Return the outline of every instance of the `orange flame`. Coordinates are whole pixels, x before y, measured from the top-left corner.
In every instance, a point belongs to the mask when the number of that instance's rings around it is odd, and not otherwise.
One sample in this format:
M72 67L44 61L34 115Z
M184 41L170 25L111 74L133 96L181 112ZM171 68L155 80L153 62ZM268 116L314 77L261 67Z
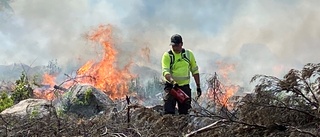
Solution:
M231 82L229 78L229 74L234 71L235 67L235 65L233 64L229 64L221 62L217 62L216 64L217 64L219 69L218 72L222 77L222 81L224 81L220 84L221 83L216 83L215 85L216 87L214 88L220 88L215 90L219 90L220 91L215 91L212 89L211 88L209 92L208 90L208 97L215 100L216 102L217 103L223 106L230 108L233 106L228 101L230 97L231 97L237 92L239 88L238 86L234 86L230 84ZM222 85L223 87L223 88L221 87Z
M114 99L119 98L123 98L128 92L128 87L127 82L133 78L133 74L129 74L129 69L131 65L131 62L126 65L122 70L115 67L117 51L114 49L114 45L111 36L112 31L110 25L106 26L99 26L98 30L97 30L89 35L88 39L94 42L100 43L103 48L104 53L101 61L96 63L92 61L89 61L78 70L77 73L78 76L84 76L78 81L81 83L86 83L90 84L99 89L109 94L110 98Z
M53 88L55 84L55 81L56 77L48 74L46 72L43 76L43 82L40 84L50 86L48 87L42 88L38 88L33 91L34 95L38 97L39 98L47 99L48 100L52 100L54 99L54 95Z
M77 70L77 75L74 81L69 81L64 83L64 87L67 88L71 86L76 82L82 84L89 84L103 91L108 94L111 99L122 98L127 94L129 89L127 83L136 76L128 72L131 65L131 61L122 69L116 68L116 58L117 52L114 47L113 41L111 37L112 31L110 25L105 26L99 26L97 30L88 35L88 39L92 41L100 44L103 48L104 53L101 60L99 62L89 61ZM40 98L44 98L50 100L54 99L53 89L55 82L55 77L44 73L43 80L43 85L50 85L50 88L46 88L42 87L34 90L35 95Z
M227 86L225 90L224 96L221 98L221 102L223 106L228 106L226 107L231 108L232 106L233 105L228 102L229 98L231 98L234 94L235 92L239 90L239 87L235 86Z
M43 77L43 81L42 84L49 85L50 85L51 88L53 88L55 84L55 80L56 78L55 77L50 75L46 73L45 73Z

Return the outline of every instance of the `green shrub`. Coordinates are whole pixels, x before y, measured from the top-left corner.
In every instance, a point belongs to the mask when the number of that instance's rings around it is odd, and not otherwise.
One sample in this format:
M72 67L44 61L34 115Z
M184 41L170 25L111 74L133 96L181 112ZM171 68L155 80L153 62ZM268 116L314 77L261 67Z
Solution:
M9 97L7 93L4 92L0 94L0 112L1 112L7 108L8 108L12 106L13 106L13 100Z
M13 100L15 104L21 101L22 100L27 99L32 97L33 93L33 89L32 89L25 73L23 72L21 76L20 75L20 79L16 80L16 86L13 92L12 97Z
M85 94L84 103L87 104L89 103L89 101L93 95L92 92L92 88L88 89L85 91Z

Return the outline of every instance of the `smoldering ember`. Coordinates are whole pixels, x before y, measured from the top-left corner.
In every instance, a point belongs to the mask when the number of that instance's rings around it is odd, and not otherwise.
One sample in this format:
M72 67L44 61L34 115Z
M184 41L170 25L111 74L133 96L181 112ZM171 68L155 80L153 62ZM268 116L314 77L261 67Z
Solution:
M252 78L251 82L257 82L253 93L243 94L237 94L245 88L228 83L224 76L215 72L211 74L202 74L205 79L202 86L206 88L203 96L198 99L192 98L192 107L189 115L164 115L162 103L163 91L163 84L159 77L154 77L147 85L143 87L139 76L130 72L131 64L127 64L121 69L115 66L117 52L110 37L112 31L110 26L101 26L96 30L88 35L88 39L101 45L105 52L100 61L89 61L77 70L76 75L64 74L66 79L57 84L56 77L61 73L56 61L51 62L43 71L43 78L38 78L24 68L35 69L23 64L15 66L23 68L19 78L14 82L2 81L1 85L0 114L0 132L1 136L107 136L124 137L129 136L136 137L141 136L145 137L156 136L183 136L187 137L196 136L217 136L221 137L240 136L254 137L259 136L286 136L290 137L301 136L309 136L313 137L320 136L319 81L320 64L307 64L300 70L293 69L281 78L258 74Z

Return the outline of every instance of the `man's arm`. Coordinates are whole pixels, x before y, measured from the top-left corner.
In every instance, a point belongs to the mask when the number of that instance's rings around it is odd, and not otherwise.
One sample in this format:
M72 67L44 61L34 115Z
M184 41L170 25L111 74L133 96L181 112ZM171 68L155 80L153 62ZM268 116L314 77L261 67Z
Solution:
M198 66L196 62L195 58L192 51L190 50L189 49L190 62L191 70L190 70L194 78L195 82L197 86L197 88L200 88L200 78L199 73Z
M193 75L197 88L200 88L200 77L198 72L197 74L193 74Z
M199 71L195 58L192 52L190 50L190 55L191 61L190 66L191 64L191 72L194 78L197 88L197 93L198 97L200 97L202 93L201 88Z
M201 88L200 85L201 87L200 82L200 78L199 73L195 74L193 76L197 86L197 92L198 98L201 96L202 92Z
M164 76L165 80L169 82L170 83L174 82L173 81L172 75L170 73L170 57L167 52L163 54L162 59L162 75Z

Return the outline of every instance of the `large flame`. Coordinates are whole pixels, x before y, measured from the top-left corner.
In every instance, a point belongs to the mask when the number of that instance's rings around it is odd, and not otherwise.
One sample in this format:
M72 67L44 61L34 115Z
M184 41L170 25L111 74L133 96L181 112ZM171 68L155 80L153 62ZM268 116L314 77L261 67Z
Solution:
M77 75L83 77L77 81L81 83L86 83L91 84L95 87L107 93L112 99L119 98L123 98L128 92L128 87L127 82L135 76L128 71L132 63L129 63L122 69L116 67L116 59L117 51L115 50L113 41L111 36L112 32L110 24L106 26L99 26L99 28L88 36L88 39L94 42L98 42L103 48L104 53L100 62L89 61L84 65L77 71Z
M113 41L111 36L112 30L110 25L103 25L99 26L97 30L93 32L88 35L88 39L102 46L103 51L102 58L99 62L89 61L79 68L77 72L77 76L70 81L66 82L63 87L67 88L71 86L71 85L75 83L84 84L90 84L104 92L108 94L111 99L122 98L126 96L129 90L127 82L134 78L135 76L129 72L129 69L132 64L130 60L122 69L116 67L116 61L117 51L115 50ZM53 93L53 88L55 84L55 77L50 75L46 74L43 77L43 85L50 85L45 88L44 86L34 91L35 95L39 97L51 100L54 98Z

